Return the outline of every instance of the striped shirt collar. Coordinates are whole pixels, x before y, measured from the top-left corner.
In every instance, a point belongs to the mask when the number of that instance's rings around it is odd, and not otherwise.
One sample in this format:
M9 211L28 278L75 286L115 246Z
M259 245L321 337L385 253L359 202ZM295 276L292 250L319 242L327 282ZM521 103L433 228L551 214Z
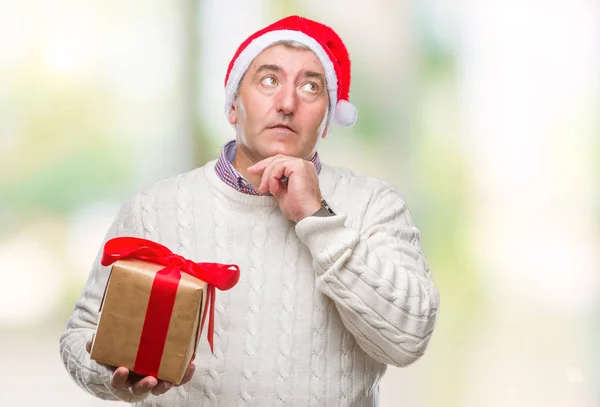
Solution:
M235 169L232 163L234 161L236 149L236 140L231 140L224 145L222 149L218 160L215 166L215 170L220 179L236 190L243 193L253 195L261 195L254 187L242 174ZM321 167L321 163L318 155L315 151L314 157L310 160L314 165L317 173L320 173Z

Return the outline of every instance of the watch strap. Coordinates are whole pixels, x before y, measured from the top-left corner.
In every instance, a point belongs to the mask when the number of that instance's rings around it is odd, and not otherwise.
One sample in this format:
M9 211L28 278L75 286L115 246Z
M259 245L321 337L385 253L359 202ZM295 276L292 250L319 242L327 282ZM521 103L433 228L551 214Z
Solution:
M325 199L321 199L321 208L315 212L312 216L323 217L335 216L336 214L329 205Z

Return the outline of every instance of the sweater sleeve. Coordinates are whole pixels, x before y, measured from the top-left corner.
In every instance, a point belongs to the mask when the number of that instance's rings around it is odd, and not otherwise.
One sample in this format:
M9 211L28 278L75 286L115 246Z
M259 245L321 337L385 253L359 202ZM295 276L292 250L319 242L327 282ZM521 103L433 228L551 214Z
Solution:
M439 304L439 296L420 245L420 233L413 223L407 207L393 188L384 185L375 192L366 210L360 230L345 225L347 215L341 214L329 217L307 217L296 224L296 233L311 252L316 276L316 287L333 300L344 324L365 352L378 361L400 367L409 365L424 354L436 322Z
M70 317L67 322L66 327L60 339L60 351L63 363L68 372L79 386L96 397L107 400L122 400L130 403L143 400L147 395L138 396L133 394L130 389L115 389L111 385L112 370L90 359L89 354L86 350L86 343L90 340L96 329L99 317L99 308L107 282L110 268L100 266L101 249L93 264L87 281ZM130 202L126 202L121 209L109 230L101 247L102 249L105 242L111 238L121 235L135 235L134 221Z

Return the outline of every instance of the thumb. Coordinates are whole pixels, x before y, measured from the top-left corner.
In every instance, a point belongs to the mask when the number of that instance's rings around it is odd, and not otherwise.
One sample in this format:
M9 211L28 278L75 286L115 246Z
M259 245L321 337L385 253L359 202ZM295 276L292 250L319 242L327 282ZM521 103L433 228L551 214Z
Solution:
M91 350L93 342L95 337L95 333L94 333L91 338L86 344L86 351L89 353L91 353Z

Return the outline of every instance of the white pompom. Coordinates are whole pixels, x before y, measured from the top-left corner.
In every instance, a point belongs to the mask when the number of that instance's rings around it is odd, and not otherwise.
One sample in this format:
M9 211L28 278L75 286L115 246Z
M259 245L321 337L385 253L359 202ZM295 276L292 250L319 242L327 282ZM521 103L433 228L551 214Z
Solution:
M356 107L348 101L344 100L340 100L337 104L334 115L334 119L336 123L340 125L345 127L349 127L353 126L356 122L358 117L358 113Z

